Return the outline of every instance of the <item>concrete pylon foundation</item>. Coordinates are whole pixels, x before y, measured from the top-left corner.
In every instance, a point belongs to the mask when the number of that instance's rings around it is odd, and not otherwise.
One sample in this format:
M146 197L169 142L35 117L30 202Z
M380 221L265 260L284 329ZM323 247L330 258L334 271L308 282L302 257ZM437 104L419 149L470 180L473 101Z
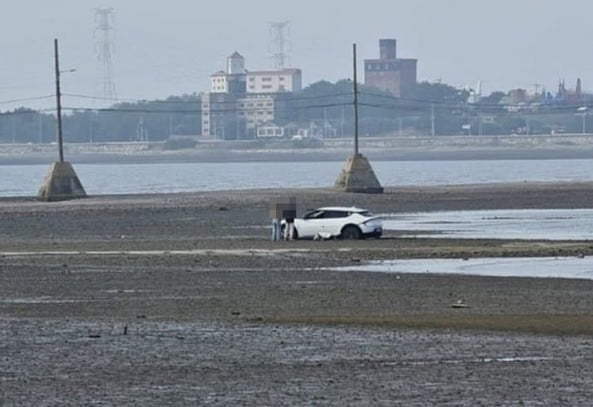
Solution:
M67 162L54 162L50 167L45 177L38 194L38 199L45 201L56 201L83 198L87 196L85 191L71 163Z
M346 192L363 193L383 193L383 188L380 184L368 160L362 154L358 153L353 155L348 158L341 173L336 181L335 186L336 189Z

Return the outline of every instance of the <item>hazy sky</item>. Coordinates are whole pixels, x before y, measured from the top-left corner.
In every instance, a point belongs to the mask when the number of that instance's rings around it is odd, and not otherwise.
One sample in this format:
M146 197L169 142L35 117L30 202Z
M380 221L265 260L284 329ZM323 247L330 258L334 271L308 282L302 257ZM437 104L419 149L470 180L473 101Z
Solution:
M382 37L398 38L398 56L419 59L419 80L439 80L452 85L472 85L482 79L485 92L516 87L532 89L535 82L555 91L559 79L564 79L571 88L580 76L585 89L593 91L593 1L583 0L369 0L354 3L341 0L224 0L176 0L162 1L140 0L2 0L0 11L0 101L53 94L53 37L59 37L62 69L78 69L63 76L63 92L96 95L99 83L98 64L94 51L94 8L114 7L116 15L116 51L113 57L117 93L119 98L150 99L208 90L210 74L223 68L226 56L237 50L245 56L249 70L265 69L271 66L269 55L269 22L289 20L291 32L291 64L302 69L305 85L323 79L333 81L351 76L351 43L358 43L360 59L378 56L378 39ZM36 107L52 106L52 99L39 102L18 104ZM68 99L67 105L88 106L92 101ZM6 110L14 104L0 104L0 110Z

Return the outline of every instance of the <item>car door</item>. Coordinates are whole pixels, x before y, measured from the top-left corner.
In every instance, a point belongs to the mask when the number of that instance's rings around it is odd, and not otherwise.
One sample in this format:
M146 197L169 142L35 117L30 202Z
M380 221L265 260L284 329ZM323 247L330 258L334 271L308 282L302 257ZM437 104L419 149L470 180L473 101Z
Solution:
M345 219L349 216L349 212L343 211L333 210L335 211L327 211L325 215L325 221L323 227L323 231L333 236L339 236L344 225Z
M312 238L318 233L324 232L323 231L326 213L326 212L322 210L318 210L307 213L296 225L299 237L300 238Z

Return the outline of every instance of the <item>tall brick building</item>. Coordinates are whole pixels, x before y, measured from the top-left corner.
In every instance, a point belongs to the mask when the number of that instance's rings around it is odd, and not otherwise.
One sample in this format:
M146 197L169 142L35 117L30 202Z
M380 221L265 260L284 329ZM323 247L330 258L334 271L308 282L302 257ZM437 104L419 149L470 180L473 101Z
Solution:
M364 61L365 65L365 85L372 86L382 90L391 92L395 97L405 97L409 95L417 81L417 59L402 59L397 57L397 43L396 39L379 39L380 55L379 59L368 59Z

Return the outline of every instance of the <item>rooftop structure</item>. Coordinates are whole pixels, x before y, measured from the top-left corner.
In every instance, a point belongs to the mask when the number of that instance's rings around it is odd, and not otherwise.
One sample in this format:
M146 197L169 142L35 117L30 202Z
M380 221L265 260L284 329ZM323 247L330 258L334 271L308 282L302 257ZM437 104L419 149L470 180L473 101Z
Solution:
M252 93L279 93L300 91L302 88L302 73L300 69L292 68L286 68L274 70L248 71L245 68L245 58L237 51L227 58L226 71L219 71L211 75L211 93L247 94Z
M387 91L397 97L404 97L409 95L417 81L417 59L405 59L397 58L397 39L380 39L379 42L380 55L379 59L368 59L364 61L365 71L365 85L375 87L382 90Z

